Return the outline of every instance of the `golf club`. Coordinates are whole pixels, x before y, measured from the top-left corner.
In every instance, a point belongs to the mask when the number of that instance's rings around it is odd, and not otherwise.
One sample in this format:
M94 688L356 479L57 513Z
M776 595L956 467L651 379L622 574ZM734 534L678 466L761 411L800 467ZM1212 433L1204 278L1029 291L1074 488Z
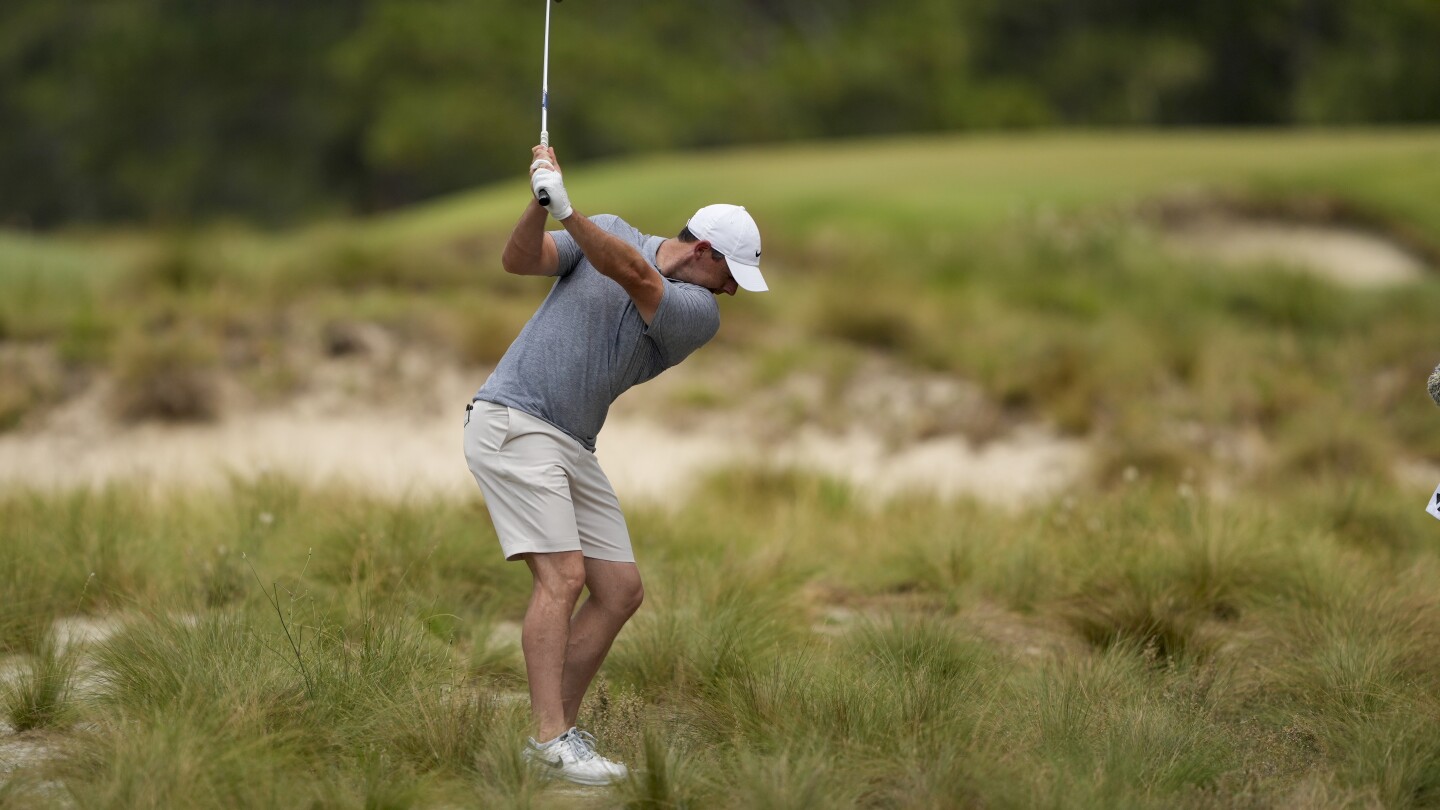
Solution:
M548 147L548 71L550 32L551 0L546 0L546 13L542 78L541 130L540 137L540 145ZM537 200L543 206L548 206L551 201L547 190L542 188L537 191ZM552 0L557 3L561 0Z

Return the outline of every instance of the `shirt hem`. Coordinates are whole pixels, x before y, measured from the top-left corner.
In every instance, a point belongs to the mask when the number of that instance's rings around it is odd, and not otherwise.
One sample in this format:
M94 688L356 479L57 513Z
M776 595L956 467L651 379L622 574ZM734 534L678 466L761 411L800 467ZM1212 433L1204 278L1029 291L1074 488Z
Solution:
M537 414L518 404L498 398L493 399L477 394L471 402L483 401L502 406L512 408L552 426L573 440L581 447L593 455L596 451L594 447L589 445L582 439L566 428L541 415Z

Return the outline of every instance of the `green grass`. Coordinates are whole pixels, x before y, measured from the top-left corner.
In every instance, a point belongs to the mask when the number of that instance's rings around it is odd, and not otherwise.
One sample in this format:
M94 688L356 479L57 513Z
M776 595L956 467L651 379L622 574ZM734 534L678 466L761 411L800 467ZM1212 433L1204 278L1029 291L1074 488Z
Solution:
M54 633L48 633L35 646L36 652L26 668L0 691L0 711L13 729L20 732L64 726L74 713L72 701L77 659L73 650L61 649Z
M1087 133L908 138L742 149L570 167L575 198L595 201L587 212L618 211L644 230L665 234L677 231L685 213L717 198L743 202L761 222L779 264L791 269L858 248L928 248L1019 217L1072 213L1181 189L1201 188L1277 198L1312 195L1341 200L1432 241L1440 229L1440 207L1431 191L1439 181L1440 134L1432 129L1270 132ZM153 238L140 234L87 235L60 239L9 234L0 239L0 284L8 318L20 318L24 303L70 296L132 268L131 276L182 288L213 284L236 272L263 276L269 285L424 285L469 279L466 267L492 266L526 192L519 181L445 199L369 221L325 225L290 234L266 235L228 229ZM880 269L905 277L903 261ZM923 188L901 181L912 174L924 179Z
M638 227L663 234L678 229L679 214L715 200L742 201L780 246L853 242L860 236L893 245L892 234L941 236L999 223L1024 212L1063 211L1141 197L1178 186L1337 193L1433 232L1440 226L1440 207L1429 192L1437 181L1440 136L1433 129L1403 131L1221 132L1040 134L909 138L725 150L698 155L675 155L592 166L569 166L574 200L594 199L607 209L626 213ZM404 243L436 241L483 229L482 223L507 230L516 216L513 200L524 188L515 183L430 204L376 223L376 238Z

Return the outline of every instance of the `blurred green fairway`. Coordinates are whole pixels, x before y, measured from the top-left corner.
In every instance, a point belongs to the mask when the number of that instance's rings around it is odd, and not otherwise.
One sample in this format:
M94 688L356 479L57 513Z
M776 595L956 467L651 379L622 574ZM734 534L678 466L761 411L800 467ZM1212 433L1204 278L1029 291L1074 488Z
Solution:
M744 203L781 244L822 233L861 231L907 235L987 226L1040 207L1071 211L1094 205L1129 201L1160 192L1194 187L1277 193L1320 193L1339 196L1438 234L1440 226L1440 130L1293 133L1186 132L1166 134L1097 133L894 139L720 151L578 167L567 182L585 210L622 212L640 227L667 234L688 211L715 199ZM511 183L424 206L374 223L377 238L415 240L452 238L468 232L509 229L525 191L522 183ZM563 142L556 151L564 161Z
M730 200L747 205L762 224L770 241L788 247L812 238L905 237L988 226L1037 209L1072 212L1096 205L1128 202L1163 192L1199 189L1267 194L1320 194L1340 198L1433 235L1440 230L1440 130L1277 132L1084 133L889 139L716 151L574 166L568 180L574 198L587 213L620 212L641 229L662 233L676 231L688 212L711 201ZM327 224L280 236L230 236L243 255L260 261L304 249L315 239L351 238L389 247L413 247L480 234L503 238L522 206L527 187L519 179L370 220ZM0 285L27 279L68 285L78 273L105 273L132 256L133 238L98 235L46 238L0 234ZM526 154L516 155L516 175L524 175ZM556 147L564 163L564 142Z

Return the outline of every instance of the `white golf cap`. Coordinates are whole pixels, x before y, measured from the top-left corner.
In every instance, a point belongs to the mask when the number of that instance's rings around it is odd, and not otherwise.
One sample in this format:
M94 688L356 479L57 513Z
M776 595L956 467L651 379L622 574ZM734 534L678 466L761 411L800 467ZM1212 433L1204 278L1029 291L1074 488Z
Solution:
M713 248L725 256L729 268L739 287L752 292L767 291L768 287L759 269L761 242L758 227L744 207L727 204L713 204L699 209L689 220L687 227L697 239L710 242Z

